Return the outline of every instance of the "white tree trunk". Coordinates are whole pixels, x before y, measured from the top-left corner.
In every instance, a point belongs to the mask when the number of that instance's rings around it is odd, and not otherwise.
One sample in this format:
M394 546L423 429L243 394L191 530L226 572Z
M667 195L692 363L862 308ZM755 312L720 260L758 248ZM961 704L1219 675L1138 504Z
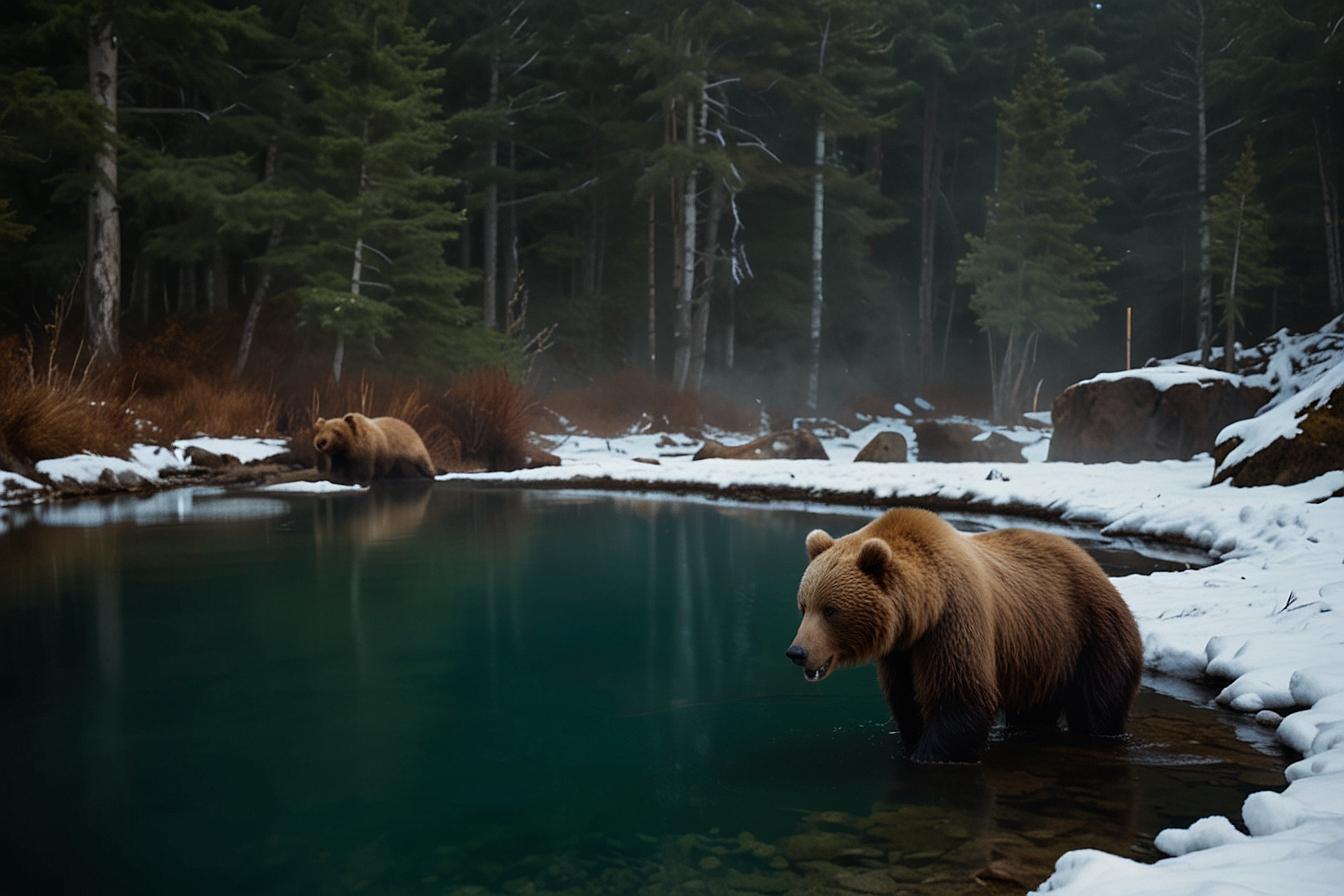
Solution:
M924 90L925 111L922 153L920 244L920 268L918 298L918 383L922 386L927 382L932 367L933 345L933 271L935 254L936 222L942 163L942 151L937 130L938 85L932 81Z
M1231 373L1234 369L1235 332L1237 315L1237 284L1239 264L1239 255L1244 219L1246 196L1242 195L1239 206L1230 271L1228 277L1227 296L1224 304L1225 318L1225 327L1224 370Z
M119 332L121 273L121 243L117 197L118 162L116 153L118 56L117 39L110 20L96 16L90 20L88 56L91 97L103 114L106 139L96 148L93 160L95 180L88 199L85 299L86 303L86 337L93 361L101 365L119 358Z
M810 357L806 399L809 412L816 412L818 402L823 296L823 257L824 183L823 166L825 158L826 133L824 115L818 114L816 126L814 154L812 240L811 248L812 280L809 339Z

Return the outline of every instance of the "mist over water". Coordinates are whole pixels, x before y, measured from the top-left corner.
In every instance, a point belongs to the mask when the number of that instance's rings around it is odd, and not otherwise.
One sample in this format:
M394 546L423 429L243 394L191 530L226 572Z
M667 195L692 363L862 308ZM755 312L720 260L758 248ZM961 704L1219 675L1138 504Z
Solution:
M1231 719L1145 690L1125 744L1080 744L1060 736L998 736L982 766L929 768L904 763L872 670L844 670L813 687L782 656L796 625L794 600L807 530L852 531L864 517L694 502L437 487L326 497L196 496L203 513L175 517L123 507L94 527L37 521L0 535L5 584L0 613L0 890L7 892L440 892L462 886L549 892L628 892L646 885L671 890L689 881L760 892L881 882L961 892L994 860L1042 878L1062 850L1086 845L1144 857L1158 828L1215 812L1235 816L1246 793L1281 783L1281 759L1235 736ZM1168 565L1113 547L1103 561L1113 573Z

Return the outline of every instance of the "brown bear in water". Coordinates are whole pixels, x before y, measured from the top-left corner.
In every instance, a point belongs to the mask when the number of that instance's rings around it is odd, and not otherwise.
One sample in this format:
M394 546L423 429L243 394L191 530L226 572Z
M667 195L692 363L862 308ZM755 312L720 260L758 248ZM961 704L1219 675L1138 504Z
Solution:
M320 418L315 422L313 444L318 453L318 470L340 481L365 484L379 478L433 478L435 469L425 445L414 429L403 421L390 417L369 418L360 413L350 413L341 418L329 420Z
M999 709L1005 709L1010 724L1055 725L1062 712L1073 734L1108 736L1121 734L1142 673L1142 649L1138 628L1126 604L1097 563L1074 543L1062 537L1020 528L965 535L928 511L895 508L854 533L837 539L818 529L805 538L809 561L797 593L802 622L787 656L803 668L807 681L820 682L836 667L873 662L908 755L918 762L976 762Z

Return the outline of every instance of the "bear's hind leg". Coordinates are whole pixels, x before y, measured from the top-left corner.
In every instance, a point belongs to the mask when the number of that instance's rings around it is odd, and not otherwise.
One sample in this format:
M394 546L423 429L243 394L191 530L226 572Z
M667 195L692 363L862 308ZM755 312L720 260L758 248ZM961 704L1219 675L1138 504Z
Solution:
M1126 722L1142 673L1141 660L1125 655L1123 651L1099 649L1094 640L1085 647L1065 692L1064 709L1070 733L1082 736L1113 737L1124 734Z

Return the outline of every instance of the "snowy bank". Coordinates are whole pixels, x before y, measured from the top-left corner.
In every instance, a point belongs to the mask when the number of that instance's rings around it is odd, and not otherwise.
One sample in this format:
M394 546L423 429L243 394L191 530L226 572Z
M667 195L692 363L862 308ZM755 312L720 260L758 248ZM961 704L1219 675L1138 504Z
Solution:
M850 440L824 439L831 461L689 461L695 442L649 434L614 440L572 439L556 449L565 466L510 473L444 475L441 480L552 487L661 490L737 498L750 497L826 502L840 499L876 507L904 503L1035 513L1099 527L1107 534L1171 539L1202 547L1223 562L1205 568L1116 579L1116 584L1132 607L1143 633L1146 664L1154 670L1190 679L1209 677L1227 682L1219 701L1270 723L1285 715L1278 739L1305 757L1287 769L1288 790L1253 794L1244 805L1241 831L1225 819L1192 819L1192 827L1162 832L1156 845L1175 856L1149 865L1086 849L1065 854L1039 892L1095 895L1205 892L1334 894L1344 876L1344 498L1330 497L1344 489L1344 472L1333 472L1301 485L1246 488L1210 485L1211 459L1113 464L855 464L848 446L863 439L857 432Z

